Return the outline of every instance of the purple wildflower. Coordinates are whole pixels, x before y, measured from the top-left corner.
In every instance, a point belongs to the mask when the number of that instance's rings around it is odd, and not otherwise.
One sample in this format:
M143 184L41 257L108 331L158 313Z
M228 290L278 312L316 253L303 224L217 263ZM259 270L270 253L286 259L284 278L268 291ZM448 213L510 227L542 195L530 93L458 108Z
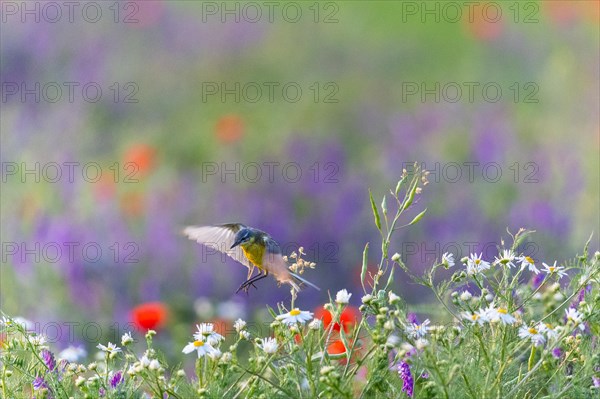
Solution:
M545 276L543 273L539 273L534 276L532 280L532 285L534 289L537 289L542 283L545 278Z
M589 283L587 286L582 289L579 293L577 298L574 302L572 306L573 307L578 307L578 306L585 298L585 294L591 292L591 286Z
M406 393L409 397L413 397L413 393L414 383L412 375L409 366L406 362L402 361L399 366L398 371L400 377L403 381L403 386L402 391Z
M32 385L33 385L34 390L48 389L48 386L43 377L39 376L37 376L33 381Z
M424 379L428 379L429 377L429 376L428 372L423 371L420 377L420 378Z
M123 380L123 376L121 371L117 371L110 379L110 385L112 388L116 388Z
M600 377L592 376L592 378L593 384L595 388L600 388Z
M49 371L54 371L56 367L56 361L53 354L49 350L45 349L44 348L41 352L41 357Z
M407 315L407 319L410 323L419 324L420 324L418 320L417 315L414 313L408 313Z
M552 356L556 358L556 359L560 359L561 358L563 353L562 354L562 349L559 347L557 347L552 350Z

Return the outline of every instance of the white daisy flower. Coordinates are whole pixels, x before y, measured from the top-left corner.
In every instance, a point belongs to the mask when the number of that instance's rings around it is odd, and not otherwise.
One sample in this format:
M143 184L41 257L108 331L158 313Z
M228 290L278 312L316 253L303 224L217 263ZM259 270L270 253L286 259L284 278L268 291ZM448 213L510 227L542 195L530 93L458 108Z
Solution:
M518 258L517 258L521 263L521 270L522 270L527 267L528 269L536 274L539 274L539 269L535 266L535 262L531 257L527 256L522 256Z
M464 312L462 315L463 318L470 321L470 322L474 324L477 323L477 324L482 325L486 322L488 321L487 316L483 314L479 311L477 311L472 313L470 312Z
M406 327L406 331L408 335L414 338L419 338L424 337L427 333L429 329L430 320L426 319L422 324L412 323Z
M304 324L308 320L312 319L314 313L307 311L302 311L296 308L289 312L281 315L277 316L276 320L282 321L285 325L290 325L298 323Z
M202 323L196 326L198 331L193 335L196 341L201 341L206 342L212 346L216 345L225 338L214 330L214 325L211 323Z
M530 339L532 343L536 346L540 346L544 344L545 340L544 336L540 332L539 330L534 327L529 327L525 325L522 325L519 330L519 337L523 339Z
M515 255L513 251L509 249L508 250L504 249L501 257L495 257L494 265L495 264L496 265L500 264L509 267L507 268L511 268L515 266L516 265L512 262L515 260Z
M134 341L130 331L126 333L125 332L122 336L121 342L123 346L125 346L133 342Z
M455 264L455 262L453 254L447 252L442 255L442 264L447 268L453 267Z
M467 273L471 275L490 269L490 263L481 259L482 253L478 255L472 253L467 260Z
M122 352L121 348L117 347L114 343L109 342L107 346L100 344L99 344L95 347L99 349L103 352L99 352L100 355L108 356L111 360L113 358L118 354L116 353Z
M499 307L495 309L496 311L497 318L504 324L513 324L517 321L515 317L508 313L507 309L503 307Z
M335 301L339 304L348 304L351 296L353 295L346 290L347 289L343 289L337 292Z
M182 352L186 354L192 353L193 351L197 351L198 358L202 357L209 354L215 350L209 343L202 340L197 339L193 342L188 343L183 349Z
M581 330L582 330L586 329L583 323L583 317L581 313L576 309L571 307L571 308L565 310L566 315L567 323L572 323L576 326Z
M261 343L258 344L259 348L263 350L265 353L270 354L277 352L278 348L278 344L275 338L267 337L269 338L264 338Z
M554 274L558 274L559 278L559 279L567 275L564 271L565 267L560 266L556 266L556 261L553 262L555 263L551 266L547 265L546 263L542 263L544 267L543 271L550 275Z
M246 322L245 321L241 319L237 319L234 323L234 325L233 325L235 329L238 333L243 330L246 326Z
M541 333L545 334L548 340L551 340L557 338L559 334L558 333L550 324L540 322L536 327L537 330Z

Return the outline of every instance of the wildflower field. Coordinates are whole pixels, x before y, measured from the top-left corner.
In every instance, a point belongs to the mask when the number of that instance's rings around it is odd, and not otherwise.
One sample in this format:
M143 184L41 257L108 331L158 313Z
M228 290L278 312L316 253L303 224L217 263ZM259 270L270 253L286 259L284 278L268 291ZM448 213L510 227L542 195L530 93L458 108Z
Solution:
M0 398L577 398L600 398L600 5L596 0L468 1L222 1L160 0L47 2L2 0L0 8Z

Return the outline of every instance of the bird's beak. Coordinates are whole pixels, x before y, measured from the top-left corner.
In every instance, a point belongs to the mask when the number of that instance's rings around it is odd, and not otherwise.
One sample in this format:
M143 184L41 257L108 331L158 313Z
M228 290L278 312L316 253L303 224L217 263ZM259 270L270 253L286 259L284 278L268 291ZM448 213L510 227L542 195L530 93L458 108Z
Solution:
M236 240L230 248L231 249L232 249L239 245L241 242L240 240Z

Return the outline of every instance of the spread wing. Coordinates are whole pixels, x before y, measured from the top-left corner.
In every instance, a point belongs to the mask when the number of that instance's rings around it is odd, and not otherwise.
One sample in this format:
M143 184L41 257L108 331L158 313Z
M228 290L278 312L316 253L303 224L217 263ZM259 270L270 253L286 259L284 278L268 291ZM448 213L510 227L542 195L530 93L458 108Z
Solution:
M250 269L253 269L248 260L243 253L239 246L235 248L231 249L235 238L235 234L242 228L247 227L242 224L224 224L216 226L188 226L183 231L184 235L191 239L196 241L201 244L212 248L224 253Z

